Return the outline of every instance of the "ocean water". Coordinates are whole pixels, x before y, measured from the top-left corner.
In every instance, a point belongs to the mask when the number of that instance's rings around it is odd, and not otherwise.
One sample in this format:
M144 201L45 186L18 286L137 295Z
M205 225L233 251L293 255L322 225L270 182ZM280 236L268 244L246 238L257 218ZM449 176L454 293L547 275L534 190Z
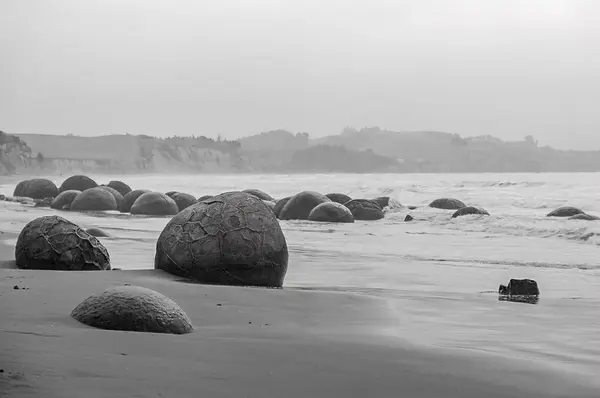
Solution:
M300 221L280 221L290 249L290 261L284 287L350 292L383 297L397 323L395 327L382 332L420 344L474 350L529 360L537 366L552 367L594 383L600 364L600 221L580 221L545 217L551 210L564 205L576 206L590 214L600 215L600 174L592 173L532 174L330 174L294 175L199 175L193 176L137 175L117 177L134 188L143 188L161 191L179 190L198 196L258 187L277 199L304 190L345 193L355 198L392 197L405 206L387 210L384 220L346 224L335 224ZM0 202L1 229L17 233L31 219L44 214L59 214L84 227L101 227L114 237L101 239L110 252L113 267L128 269L152 268L156 239L169 218L153 218L107 213L83 214L28 207L10 202ZM497 285L507 283L510 278L533 278L539 283L541 294L537 304L498 301ZM453 197L488 210L492 216L467 216L451 220L452 212L428 208L427 204L439 197ZM0 185L0 193L11 195L15 184ZM117 178L113 176L92 176L99 184ZM411 214L416 221L404 222L405 214ZM65 178L52 178L58 185ZM420 206L410 211L407 205Z

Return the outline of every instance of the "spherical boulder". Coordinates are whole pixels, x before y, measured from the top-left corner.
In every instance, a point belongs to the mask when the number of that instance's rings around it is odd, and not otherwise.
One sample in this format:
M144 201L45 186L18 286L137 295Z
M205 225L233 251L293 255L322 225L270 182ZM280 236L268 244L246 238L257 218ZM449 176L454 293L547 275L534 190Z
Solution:
M115 199L117 206L116 210L120 209L122 205L124 197L123 196L119 191L114 188L108 186L102 185L97 188L103 189L111 193Z
M104 187L98 187L85 190L76 196L71 203L70 209L73 211L100 211L117 210L117 202L114 195Z
M308 220L308 217L311 211L318 205L325 202L330 202L330 199L320 193L312 191L303 191L291 197L284 206L279 214L279 218L283 220Z
M94 180L86 176L82 175L75 175L66 179L61 185L59 189L59 193L68 190L73 190L84 191L88 189L97 187L98 185Z
M192 195L187 193L177 192L172 192L169 196L168 192L166 195L170 197L176 203L178 207L178 211L181 211L190 206L197 203L199 201Z
M132 205L130 210L131 214L144 215L176 215L179 211L178 207L174 200L164 194L157 192L147 192L138 197Z
M92 295L79 304L71 313L72 317L83 324L100 329L111 330L176 334L185 334L194 331L191 321L185 312L171 299L153 290L138 286L120 286L108 289L101 293Z
M114 189L120 193L123 197L133 190L130 186L123 182L118 180L113 180L108 183L107 186Z
M372 200L376 203L383 209L387 207L390 209L394 209L403 207L401 203L396 200L396 199L385 196L383 197L378 197Z
M558 208L547 214L547 217L571 217L580 214L585 214L583 213L585 212L580 209L570 206L564 206Z
M350 210L345 206L339 203L331 201L332 202L325 202L318 205L310 212L308 219L311 221L329 222L346 223L354 223L354 218Z
M44 216L34 219L25 226L18 237L15 250L16 265L20 268L25 269L58 270L71 270L75 271L90 270L110 270L110 259L108 251L99 241L75 224L59 216Z
M469 207L464 207L459 209L455 212L453 214L451 218L456 218L461 216L470 215L490 215L487 211L481 208L474 207L472 206L467 206Z
M449 210L457 210L462 208L467 207L465 203L457 199L451 198L441 198L433 201L429 204L429 207L440 209Z
M198 202L203 201L207 199L209 199L213 197L213 195L204 195L200 197L197 200Z
M291 196L280 199L276 202L274 207L273 210L274 213L277 218L280 218L281 211L285 205L291 198Z
M89 234L95 237L109 237L110 235L101 229L99 229L101 228L91 227L85 230L88 234Z
M155 259L155 268L176 275L194 279L202 283L211 284L246 286L281 287L287 270L288 260L288 250L285 237L275 216L263 202L254 196L240 192L227 192L198 203L184 210L171 219L158 238Z
M145 193L151 192L150 190L144 189L140 189L132 191L124 196L122 204L120 208L119 207L120 212L130 212L131 208L133 204L139 197Z
M378 203L371 200L365 199L354 199L344 204L351 212L355 220L371 221L378 220L384 218L384 213L382 209Z
M60 210L65 208L66 205L70 209L71 204L77 195L81 193L81 191L75 190L68 190L62 192L55 197L50 206L52 209L56 209Z
M271 201L275 201L275 199L265 192L258 189L247 189L241 192L247 193L256 197L259 199L264 200Z
M14 191L13 196L22 197L28 197L34 199L42 199L50 197L53 198L58 195L58 189L55 184L51 181L47 179L41 178L36 178L29 180L21 181L17 186Z
M595 216L584 213L579 213L581 214L577 214L568 218L570 220L580 220L593 221L600 220L600 217Z
M331 193L324 195L328 198L333 202L344 204L352 200L352 198L345 194L339 193Z

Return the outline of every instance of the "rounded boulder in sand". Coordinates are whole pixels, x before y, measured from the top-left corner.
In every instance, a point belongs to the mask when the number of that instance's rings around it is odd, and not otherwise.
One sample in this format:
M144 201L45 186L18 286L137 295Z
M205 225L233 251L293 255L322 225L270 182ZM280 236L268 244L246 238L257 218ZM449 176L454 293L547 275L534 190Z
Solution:
M102 185L97 188L103 189L111 193L115 199L117 206L116 210L120 209L122 206L123 201L124 197L123 196L119 191L114 188L108 186Z
M286 240L278 222L273 213L260 199L242 192L228 192L195 204L176 215L165 227L158 239L156 248L155 267L171 274L194 279L202 283L226 285L247 286L281 287L287 270L288 260L288 250Z
M58 189L55 184L51 181L47 179L39 178L23 181L18 184L14 191L13 196L20 197L28 197L34 199L55 198L58 194Z
M324 195L313 191L303 191L291 197L284 206L279 214L279 218L283 220L307 220L310 213L315 207L322 203L323 203L332 201Z
M331 193L324 195L328 198L333 202L344 204L352 200L352 198L345 194L339 193Z
M123 197L133 190L130 186L123 182L118 180L112 180L106 185L109 187L114 189L120 193Z
M70 209L71 204L77 195L81 194L81 191L73 190L68 190L62 192L55 197L50 206L52 209L56 209L60 210L66 207Z
M570 206L564 206L558 208L547 214L547 217L571 217L580 214L586 214L581 209Z
M191 321L185 312L171 299L153 290L138 286L120 286L108 289L101 293L90 296L78 305L71 313L72 317L83 324L100 329L111 330L176 334L185 334L194 331Z
M394 209L401 208L403 207L401 203L395 199L385 196L383 197L378 197L372 200L376 203L383 209L387 207L390 209Z
M190 206L197 203L199 201L192 195L187 193L177 192L170 192L165 194L170 197L176 203L178 207L178 211L181 211Z
M94 180L84 175L75 175L66 179L61 185L58 192L63 192L67 190L73 190L84 191L88 189L97 187L98 185Z
M34 219L25 226L18 237L15 252L16 264L19 268L26 269L55 270L71 270L75 271L88 270L111 270L109 253L99 240L92 236L75 224L59 216L44 216Z
M345 206L339 203L331 201L333 202L326 202L319 205L314 208L309 215L308 219L311 221L327 222L346 223L354 223L354 218L350 210Z
M600 217L584 213L579 213L581 214L577 214L568 218L570 220L576 220L595 221L600 220Z
M73 211L99 211L118 210L117 203L114 195L105 187L98 187L85 190L76 196L71 203L70 209Z
M130 212L131 208L133 204L139 197L145 193L151 192L150 190L144 189L139 189L131 192L125 195L121 206L119 209L122 212Z
M372 200L364 199L355 199L346 203L345 205L351 212L355 220L371 221L378 220L384 218L384 214L383 210L380 205L376 202Z
M440 209L449 210L457 210L462 208L467 207L465 203L457 199L451 198L440 198L433 201L429 204L429 207Z
M262 191L258 189L247 189L241 192L247 193L256 197L259 199L269 201L275 201L275 199L271 196L263 191Z
M459 209L455 212L453 214L451 218L456 218L461 216L470 215L491 215L486 210L481 208L470 206L466 207L464 207Z
M291 195L290 197L286 197L281 199L276 202L274 208L273 206L273 211L276 217L279 218L282 210L285 205L291 198Z
M178 207L173 199L166 195L158 192L147 192L138 197L133 204L130 210L131 214L144 215L154 215L158 216L165 215L176 215L179 211Z

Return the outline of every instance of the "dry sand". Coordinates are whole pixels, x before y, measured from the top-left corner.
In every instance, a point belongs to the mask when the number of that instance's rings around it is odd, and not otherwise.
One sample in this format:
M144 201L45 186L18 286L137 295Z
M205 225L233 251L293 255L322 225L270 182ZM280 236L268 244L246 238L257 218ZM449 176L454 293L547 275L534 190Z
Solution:
M583 380L573 380L530 363L491 356L412 345L400 336L391 336L395 320L386 300L344 293L211 286L184 283L160 271L51 272L2 269L0 275L0 396L57 398L82 397L355 397L543 397L598 397L600 391L584 385ZM192 319L196 331L185 336L99 330L80 324L69 316L72 309L92 293L127 283L153 289L174 299ZM0 244L0 260L14 260L14 248Z

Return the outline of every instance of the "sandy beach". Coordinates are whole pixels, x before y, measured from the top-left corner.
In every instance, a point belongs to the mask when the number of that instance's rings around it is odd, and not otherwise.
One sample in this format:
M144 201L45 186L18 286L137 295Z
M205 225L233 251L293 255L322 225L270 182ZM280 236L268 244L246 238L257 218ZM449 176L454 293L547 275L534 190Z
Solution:
M388 333L396 320L387 299L344 293L228 287L185 283L161 271L149 270L90 272L62 272L1 269L0 273L1 351L0 395L14 397L81 397L84 391L86 397L191 397L195 396L224 397L238 396L251 397L346 397L350 396L395 397L515 397L597 397L599 389L581 379L573 379L540 367L536 363L462 351L419 346ZM192 319L196 331L187 335L169 335L99 330L80 324L69 316L72 309L88 296L107 288L126 284L148 287L174 299ZM13 247L3 244L0 253L4 262L14 259Z

